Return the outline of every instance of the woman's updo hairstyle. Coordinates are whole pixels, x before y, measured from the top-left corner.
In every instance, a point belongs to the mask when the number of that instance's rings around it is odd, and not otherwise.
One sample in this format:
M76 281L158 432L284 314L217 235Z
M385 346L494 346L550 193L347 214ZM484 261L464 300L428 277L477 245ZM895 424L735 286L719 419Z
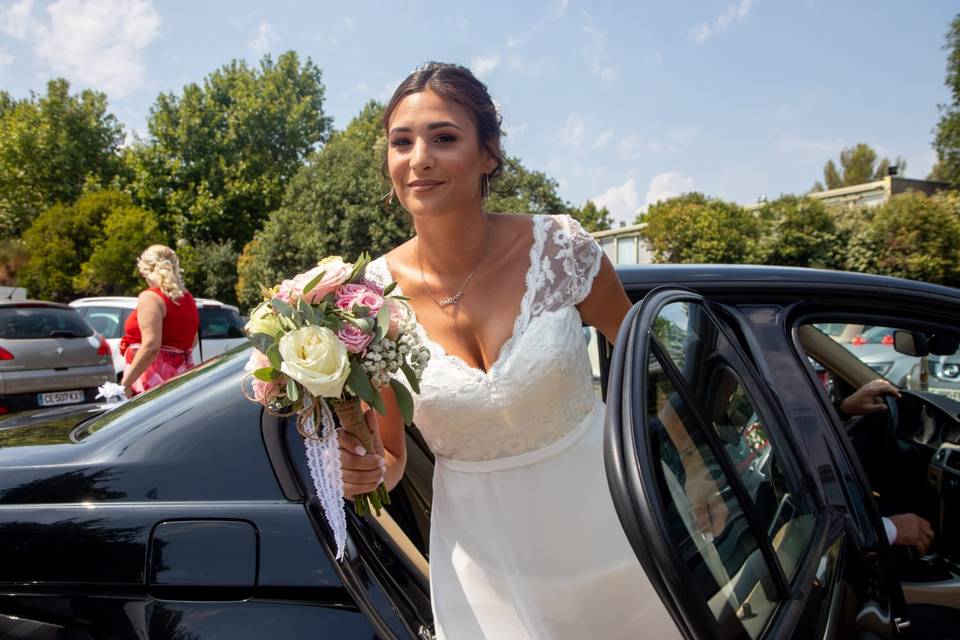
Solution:
M147 280L161 289L170 299L175 301L183 296L185 289L182 278L182 271L176 254L172 249L164 245L157 244L149 247L138 258L137 266L141 275Z
M492 180L502 173L505 163L505 155L500 144L503 134L501 128L501 116L488 92L486 85L478 80L468 68L455 64L435 62L428 62L419 66L398 86L384 111L383 122L385 132L389 135L389 121L396 108L405 97L429 89L442 98L455 102L463 107L471 116L477 129L479 143L489 153L496 163L495 168L487 176ZM388 176L384 160L384 175Z

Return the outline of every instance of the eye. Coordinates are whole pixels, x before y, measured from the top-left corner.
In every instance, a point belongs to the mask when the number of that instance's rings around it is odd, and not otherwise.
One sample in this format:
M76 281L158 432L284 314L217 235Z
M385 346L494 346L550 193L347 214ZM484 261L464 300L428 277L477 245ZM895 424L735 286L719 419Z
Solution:
M410 139L403 137L398 137L391 140L390 145L393 147L400 147L405 146L410 144Z
M439 134L435 139L436 142L443 143L449 143L454 142L458 139L455 135L451 134Z

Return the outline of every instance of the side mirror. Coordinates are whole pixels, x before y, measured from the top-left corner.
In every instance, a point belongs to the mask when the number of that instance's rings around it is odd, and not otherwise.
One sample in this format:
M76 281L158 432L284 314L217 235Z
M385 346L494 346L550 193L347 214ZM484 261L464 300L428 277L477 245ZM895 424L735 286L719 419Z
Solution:
M928 342L930 354L941 356L954 355L960 348L960 335L954 334L943 334L937 333L930 336Z
M901 330L894 331L894 347L896 352L909 356L920 357L929 355L929 350L926 337L923 333Z

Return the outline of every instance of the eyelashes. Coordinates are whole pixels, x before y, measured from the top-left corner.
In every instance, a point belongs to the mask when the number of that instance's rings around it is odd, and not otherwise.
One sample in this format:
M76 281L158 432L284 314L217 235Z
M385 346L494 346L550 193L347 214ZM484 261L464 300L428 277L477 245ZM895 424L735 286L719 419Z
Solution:
M452 134L440 134L433 138L432 142L436 144L449 144L457 141L458 137ZM412 141L407 138L396 138L390 141L390 147L399 148L411 145Z

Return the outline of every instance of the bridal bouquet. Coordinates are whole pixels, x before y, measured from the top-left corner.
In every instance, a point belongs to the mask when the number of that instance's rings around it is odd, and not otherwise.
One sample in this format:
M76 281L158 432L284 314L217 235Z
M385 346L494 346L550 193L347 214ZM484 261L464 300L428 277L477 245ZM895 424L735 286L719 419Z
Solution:
M406 424L413 418L413 400L407 388L393 375L402 372L414 393L419 393L419 382L430 355L420 341L407 299L394 293L394 283L383 289L363 277L370 257L364 254L352 265L338 256L325 258L317 266L269 289L262 287L265 300L250 312L246 331L255 348L247 364L243 387L245 397L263 405L270 414L296 417L299 434L304 438L311 475L327 519L336 536L338 558L342 556L346 535L341 466L333 416L334 412L343 428L360 440L367 451L375 451L374 436L364 419L361 400L382 414L386 412L379 388L391 386ZM382 483L374 492L355 496L354 504L358 515L367 515L372 507L378 513L390 497Z

